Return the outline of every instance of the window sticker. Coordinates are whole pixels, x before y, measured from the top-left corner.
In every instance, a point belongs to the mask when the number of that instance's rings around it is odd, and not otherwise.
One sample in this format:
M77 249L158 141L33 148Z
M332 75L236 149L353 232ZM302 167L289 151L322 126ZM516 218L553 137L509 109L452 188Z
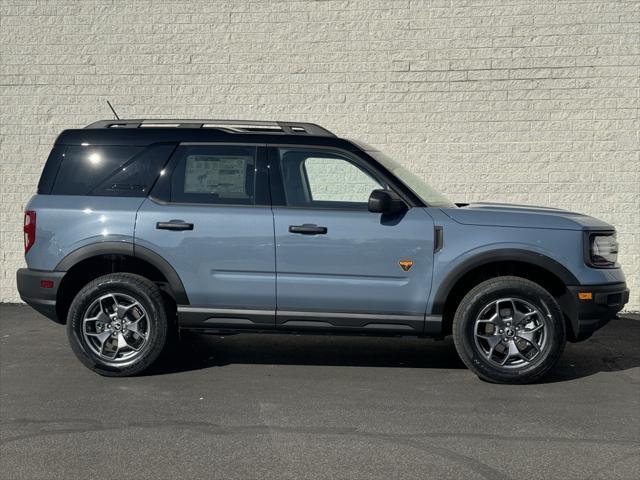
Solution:
M253 164L253 157L248 156L220 155L189 155L186 160L184 193L193 193L215 194L221 197L234 198L247 198L246 183L247 166Z

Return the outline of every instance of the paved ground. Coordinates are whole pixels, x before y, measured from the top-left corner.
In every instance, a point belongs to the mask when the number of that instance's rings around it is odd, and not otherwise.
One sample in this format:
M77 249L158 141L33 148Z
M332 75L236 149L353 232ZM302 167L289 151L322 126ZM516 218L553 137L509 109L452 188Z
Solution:
M640 478L640 321L623 319L609 325L585 343L569 346L557 371L546 383L532 386L498 386L481 382L461 365L451 343L409 339L384 339L310 336L240 335L222 338L195 336L190 348L181 349L175 368L150 376L125 379L101 378L80 365L68 347L64 330L24 306L0 306L1 478L11 479L219 478L223 479L380 478L589 479Z

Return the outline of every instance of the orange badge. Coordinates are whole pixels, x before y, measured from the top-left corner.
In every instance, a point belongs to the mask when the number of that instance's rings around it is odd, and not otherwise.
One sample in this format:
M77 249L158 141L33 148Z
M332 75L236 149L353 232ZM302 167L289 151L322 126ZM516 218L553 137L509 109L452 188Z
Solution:
M410 270L413 265L414 262L413 261L405 260L401 260L398 262L400 267L406 272L406 271Z

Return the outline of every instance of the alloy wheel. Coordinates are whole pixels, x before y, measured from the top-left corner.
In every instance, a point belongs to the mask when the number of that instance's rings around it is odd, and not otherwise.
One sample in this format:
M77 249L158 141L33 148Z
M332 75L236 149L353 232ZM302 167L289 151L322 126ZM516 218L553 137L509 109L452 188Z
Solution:
M149 340L151 332L151 326L148 313L139 301L128 295L120 293L109 293L102 296L92 302L85 312L82 323L82 334L85 342L93 352L101 358L113 363L129 362L139 356Z
M489 362L501 368L522 368L537 360L541 354L547 342L547 326L551 319L550 314L542 312L539 308L520 298L502 298L491 302L482 308L474 323L474 337L476 346Z

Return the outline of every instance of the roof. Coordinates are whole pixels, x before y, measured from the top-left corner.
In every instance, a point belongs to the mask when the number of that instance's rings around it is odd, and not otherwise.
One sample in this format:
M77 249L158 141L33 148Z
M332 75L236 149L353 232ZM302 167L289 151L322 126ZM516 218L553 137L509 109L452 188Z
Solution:
M71 129L63 131L56 140L57 145L79 145L83 144L102 145L149 145L154 143L217 142L231 143L333 146L348 150L360 149L350 141L338 137L323 127L310 123L271 121L176 119L118 119L116 120L100 120L80 129Z
M116 120L101 120L84 127L88 129L133 128L213 128L239 134L254 133L297 135L306 135L336 137L333 133L317 124L297 122L267 121L239 120L204 119L118 119Z

